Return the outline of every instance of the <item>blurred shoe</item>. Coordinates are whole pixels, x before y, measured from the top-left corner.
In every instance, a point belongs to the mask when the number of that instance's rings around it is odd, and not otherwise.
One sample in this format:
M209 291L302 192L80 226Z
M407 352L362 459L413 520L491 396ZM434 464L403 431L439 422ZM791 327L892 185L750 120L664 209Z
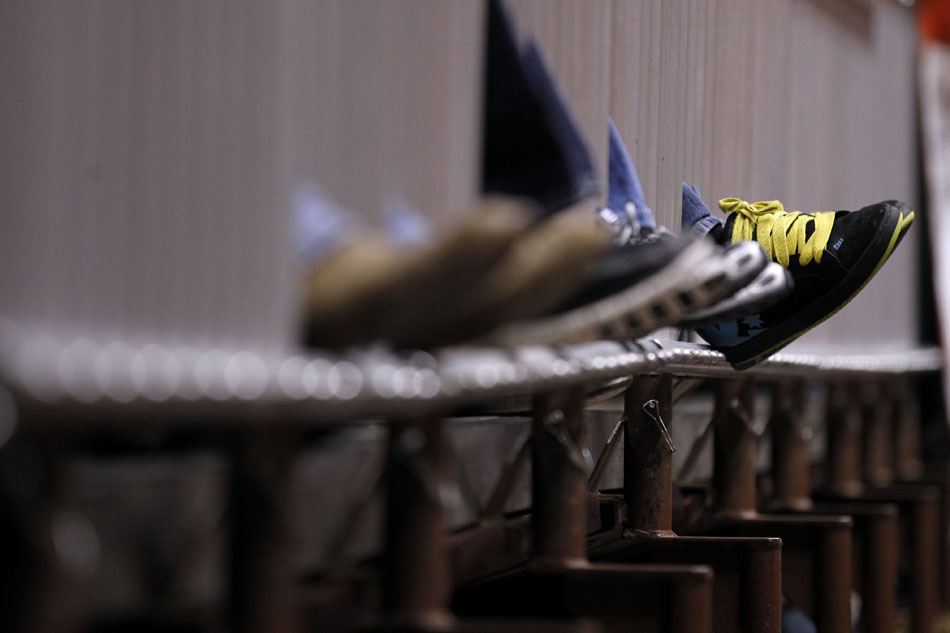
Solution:
M765 309L790 293L794 285L790 272L779 264L770 262L749 284L741 288L737 292L714 305L692 314L678 325L683 328L696 328L714 325L721 321L741 318ZM684 231L696 236L706 236L712 231L721 229L722 225L719 220L712 216L707 206L702 202L699 189L684 182L682 186L682 224Z
M769 258L788 269L794 279L794 289L785 299L760 312L699 329L698 333L716 349L724 353L728 361L737 369L745 369L764 359L834 314L850 301L870 280L888 258L913 221L914 213L903 203L887 201L868 206L854 212L842 211L814 213L786 212L779 201L751 203L733 198L720 200L720 206L728 215L725 225L712 233L721 244L753 239L762 246Z
M438 320L424 332L419 332L412 344L425 347L437 347L478 338L507 323L532 319L549 312L577 290L611 246L612 234L595 216L587 205L581 205L553 215L534 225L515 240L511 247L482 278L462 290L454 301L443 304L438 312ZM516 343L529 341L507 341Z
M794 289L794 281L790 271L775 262L769 262L767 266L748 284L730 296L705 309L693 313L677 325L680 327L696 329L701 327L710 326L726 320L739 319L766 309L788 295Z
M651 232L644 241L635 240L612 248L603 256L576 292L556 307L551 314L527 322L513 323L490 334L490 340L504 344L543 344L584 342L600 338L625 339L641 336L661 327L674 324L696 309L705 307L727 295L737 286L748 282L764 265L759 247L739 245L725 250L708 240L695 240L685 236L671 236L650 240Z
M482 278L523 234L534 214L530 205L520 200L497 198L487 198L465 216L465 220L453 229L423 245L397 244L387 235L365 234L353 237L314 264L304 280L305 336L308 345L337 348L379 341L408 341L431 326L446 303L456 301L469 285Z
M600 219L614 233L616 245L633 244L645 244L674 239L677 235L662 225L657 225L650 210L643 201L638 179L631 162L625 170L615 169L611 163L611 194L615 193L614 183L618 173L626 173L626 181L632 183L633 199L619 206L620 212L616 212L609 208L602 209L599 215ZM727 244L724 256L729 259L729 269L730 295L747 286L765 269L769 261L762 249L750 244ZM619 143L619 135L615 136L615 128L611 127L611 145L617 138ZM691 232L688 237L695 240L704 237ZM619 150L625 154L625 148L619 144ZM621 197L616 202L621 202L625 198Z

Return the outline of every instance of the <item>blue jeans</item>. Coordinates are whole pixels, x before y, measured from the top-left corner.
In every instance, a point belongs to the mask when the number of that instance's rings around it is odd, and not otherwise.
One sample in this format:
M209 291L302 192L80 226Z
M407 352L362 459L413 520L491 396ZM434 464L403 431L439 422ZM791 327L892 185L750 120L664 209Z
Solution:
M482 191L524 196L537 201L545 214L554 213L597 193L599 186L590 152L568 110L535 44L530 42L520 50L509 15L499 0L490 0L488 8L488 29L484 103Z

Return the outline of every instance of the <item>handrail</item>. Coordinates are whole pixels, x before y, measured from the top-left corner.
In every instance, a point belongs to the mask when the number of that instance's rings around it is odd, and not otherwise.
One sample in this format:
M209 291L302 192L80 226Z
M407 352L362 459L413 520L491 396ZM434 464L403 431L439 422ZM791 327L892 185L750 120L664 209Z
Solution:
M449 348L431 353L419 351L401 354L380 348L337 354L318 352L282 356L239 349L176 347L154 343L138 345L123 341L102 342L83 337L71 338L0 324L0 379L21 406L45 418L67 413L81 421L83 412L105 419L135 411L136 419L173 415L178 423L182 417L252 422L329 423L370 416L405 417L504 396L538 393L580 383L592 383L636 374L663 373L702 378L735 376L824 378L936 371L942 365L940 350L935 348L816 354L782 352L740 374L731 368L721 354L699 344L651 339L621 342L599 341L572 346L492 348L469 347Z

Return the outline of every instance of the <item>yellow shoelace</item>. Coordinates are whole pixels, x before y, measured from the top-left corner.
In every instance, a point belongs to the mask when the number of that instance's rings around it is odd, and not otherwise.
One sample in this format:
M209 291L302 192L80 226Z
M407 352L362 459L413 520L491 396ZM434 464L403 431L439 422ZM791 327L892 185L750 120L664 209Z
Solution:
M799 263L804 266L812 261L819 263L830 237L835 217L834 212L821 212L813 214L806 214L796 211L787 213L780 201L757 202L752 204L736 198L727 198L719 201L720 208L727 214L733 212L737 213L733 229L732 242L755 239L762 247L770 258L785 267L789 266L789 255L799 254ZM810 222L814 222L814 231L806 240L806 228Z

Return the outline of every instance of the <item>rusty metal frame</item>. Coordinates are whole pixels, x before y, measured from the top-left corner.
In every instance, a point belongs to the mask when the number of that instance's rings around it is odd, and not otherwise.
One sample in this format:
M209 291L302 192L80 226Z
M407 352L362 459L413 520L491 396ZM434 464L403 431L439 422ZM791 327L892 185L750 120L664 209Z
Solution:
M266 433L256 429L246 431L234 439L232 446L232 464L229 490L231 519L228 606L230 630L238 632L251 632L265 630L288 632L299 630L299 609L294 600L296 578L289 543L288 516L291 469L299 441L296 433L286 431Z
M895 483L915 486L936 487L939 495L938 522L939 527L936 559L939 563L938 573L938 604L942 613L950 612L950 469L944 464L924 464L922 457L921 414L917 386L910 377L898 376L891 380L893 426L893 458Z
M850 599L852 565L851 520L848 516L830 515L792 516L759 514L757 510L756 487L756 430L753 426L754 384L751 379L720 381L715 387L714 493L716 516L709 533L751 536L778 536L783 542L782 584L784 593L813 618L819 631L830 633L848 633L851 629Z
M915 633L929 633L935 620L940 600L940 578L946 563L935 564L940 550L941 490L931 485L894 483L894 454L887 446L894 435L893 422L893 395L889 386L880 386L875 391L853 382L835 384L829 394L828 423L829 442L827 487L815 498L862 503L891 503L898 507L901 532L904 536L900 549L900 565L907 570L911 585L911 630Z
M853 524L853 579L855 587L862 595L862 627L869 633L893 633L896 613L896 594L893 581L897 572L897 509L893 504L814 503L811 497L810 467L808 444L811 438L811 429L807 428L802 419L805 389L804 381L782 381L772 385L771 411L772 447L772 480L773 496L768 507L774 512L808 515L845 515L851 517Z
M10 561L4 572L14 583L0 600L4 610L0 617L0 624L13 630L21 630L33 633L78 633L83 627L84 612L82 575L56 545L54 536L64 519L63 493L66 477L63 466L63 447L56 441L41 442L39 437L16 438L3 448L3 458L15 460L27 466L33 478L27 491L14 491L3 488L1 498L7 511L4 518L13 525L3 525L6 539L2 546L16 550L3 552L5 560Z
M714 590L718 601L726 582L710 585L709 568L688 563L708 563L727 575L726 552L746 552L748 564L734 576L761 580L766 597L741 597L757 622L743 621L742 630L775 631L777 540L676 537L671 531L670 413L673 399L672 374L684 377L676 393L683 394L701 378L725 378L714 421L716 462L715 495L720 505L718 530L785 537L786 567L795 568L799 550L790 545L798 538L827 553L824 563L810 567L810 580L787 578L824 591L835 605L811 604L822 630L842 631L839 603L849 573L839 573L850 554L848 520L759 516L755 507L754 433L748 412L749 385L730 386L737 375L717 353L702 346L661 341L609 342L553 349L461 350L404 357L386 352L328 357L265 358L247 350L178 350L153 344L141 354L113 354L114 346L52 338L45 333L15 332L3 324L0 334L0 373L27 430L38 438L68 429L94 433L118 427L133 414L137 425L220 428L232 439L232 530L227 615L235 630L296 630L299 626L283 513L296 437L303 427L331 428L358 416L381 415L391 420L386 473L386 553L382 577L382 612L385 626L461 631L472 624L452 618L449 607L452 579L443 505L449 492L441 413L461 405L512 395L539 394L531 439L517 454L486 508L473 508L483 517L500 515L512 481L530 453L533 459L532 555L527 574L605 591L652 578L680 587L667 593L704 613ZM830 489L836 494L869 500L895 498L922 545L910 550L917 588L925 586L936 543L937 508L932 489L924 486L912 415L896 415L897 425L869 404L863 427L847 423L856 416L845 407L844 424L830 423ZM601 385L637 374L626 396L624 528L614 558L634 560L646 550L650 567L590 564L586 550L587 487L598 487L584 444L583 398ZM868 380L936 369L941 361L935 349L910 353L818 356L779 354L745 375L768 379L795 377ZM129 392L121 377L132 355L147 364L145 376L160 376L170 362L177 369L178 385L167 393L146 380ZM915 630L924 630L937 599L915 590ZM783 476L782 505L802 504L801 484ZM671 626L684 633L708 629L703 617ZM20 362L38 336L45 341L28 367ZM95 364L111 368L108 376L74 376ZM905 397L899 383L889 396L894 403ZM797 462L776 466L794 473ZM664 570L656 564L686 564ZM943 490L950 508L950 485Z
M675 448L670 437L673 399L672 375L648 375L638 377L625 395L624 408L625 435L623 496L601 495L601 503L616 505L617 511L610 513L620 519L616 529L591 543L591 556L598 560L625 563L701 564L711 566L714 572L713 591L715 596L713 618L714 630L733 630L746 632L777 633L780 629L781 580L781 541L776 538L762 538L679 536L672 531L672 476L671 455Z
M771 407L770 416L771 438L771 459L772 497L769 507L780 510L806 511L812 508L810 475L809 470L809 445L812 435L811 430L802 423L801 416L804 405L805 381L779 381L771 386Z
M628 528L640 534L655 536L672 536L672 453L675 449L669 441L669 430L666 425L672 420L672 376L667 374L659 376L640 376L626 393L624 403L626 420L623 474L623 484L626 522Z
M576 388L543 395L536 398L531 437L533 507L531 515L532 549L527 568L461 588L457 592L453 606L464 615L559 617L588 617L596 619L607 631L629 631L630 627L674 633L708 633L712 626L713 590L711 569L701 565L626 565L590 563L587 556L586 519L588 472L593 467L586 458L586 430L583 417L584 390Z
M386 470L386 519L385 560L383 578L383 610L387 620L400 624L412 623L444 622L448 617L448 606L451 594L449 559L444 537L446 530L443 514L446 462L442 444L444 440L444 422L439 418L390 422Z

